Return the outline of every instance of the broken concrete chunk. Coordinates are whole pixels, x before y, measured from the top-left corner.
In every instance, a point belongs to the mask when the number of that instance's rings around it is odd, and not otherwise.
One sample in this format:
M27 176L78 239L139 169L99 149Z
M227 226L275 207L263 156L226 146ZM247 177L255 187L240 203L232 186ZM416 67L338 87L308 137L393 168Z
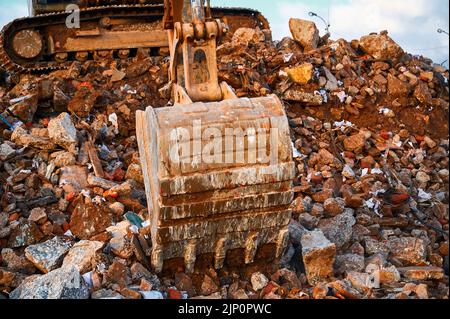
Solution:
M75 145L76 146L78 142L77 131L73 123L69 114L67 113L62 113L57 117L50 120L48 127L49 136L54 143L59 145L69 150Z
M387 33L383 33L379 34L373 34L362 37L359 42L360 47L367 53L371 55L376 59L389 59L396 60L400 58L404 55L404 52L400 46L387 35Z
M18 226L18 227L13 229L10 236L8 243L8 247L13 248L17 248L32 245L40 241L44 236L35 223L27 220L22 220Z
M99 234L105 231L112 223L112 215L108 207L103 204L98 206L89 200L85 203L82 199L76 206L72 214L70 222L70 228L72 232L77 238L82 239L88 239L95 235Z
M23 283L10 294L10 299L88 299L90 294L89 289L83 278L75 268L61 268L52 271L44 275L36 277Z
M320 40L319 31L316 26L314 22L300 19L290 19L289 24L290 30L293 37L297 42L301 44L303 48L307 51L317 48Z
M16 150L14 149L9 145L5 143L4 143L0 145L0 161L6 161L12 158L13 158L16 153Z
M439 267L429 266L422 266L424 267L416 266L410 267L404 267L398 269L402 276L409 280L421 281L430 280L441 280L444 276L444 269Z
M82 275L92 270L94 260L97 253L103 248L104 244L103 242L82 240L74 245L69 251L63 261L62 267L66 267L67 268L71 267L75 267Z
M353 215L353 210L347 208L345 212L333 218L326 219L322 219L319 223L318 227L328 239L332 242L336 244L337 249L340 249L345 246L349 243L352 237L353 227L355 225L356 221Z
M413 237L404 237L402 238L392 238L387 242L391 255L404 263L404 266L417 266L424 265L426 261L426 246L425 242L421 239Z
M333 265L335 261L336 249L336 245L328 240L321 231L317 230L315 231L309 232L303 235L301 239L303 261L305 266L306 274L309 284L314 285L321 281L325 281L329 279L333 276Z
M259 272L252 274L251 279L252 286L254 291L258 291L266 287L269 281L266 276Z
M25 250L25 255L29 261L30 261L40 270L45 273L47 273L59 267L60 267L64 257L69 250L72 245L72 242L62 238L58 237L54 237L54 238L42 243L34 245L28 246Z

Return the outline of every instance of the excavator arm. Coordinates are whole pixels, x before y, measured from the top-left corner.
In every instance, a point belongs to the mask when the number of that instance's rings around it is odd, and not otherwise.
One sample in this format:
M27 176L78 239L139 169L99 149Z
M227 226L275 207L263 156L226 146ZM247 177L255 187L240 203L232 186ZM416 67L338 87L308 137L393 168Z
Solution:
M211 19L210 1L200 0L165 0L164 26L168 30L169 46L171 55L170 64L170 79L173 85L173 95L175 102L187 104L199 101L219 101L236 97L232 89L225 83L219 84L218 77L216 52L217 42L227 31L226 25L222 21Z
M199 0L165 0L164 25L168 33L170 53L170 63L169 76L172 86L174 106L155 109L151 107L137 112L136 132L148 203L153 247L151 262L156 272L175 271L181 267L189 274L202 264L197 262L198 256L211 256L213 268L220 269L226 265L229 253L243 254L238 266L260 262L267 265L273 260L278 260L286 247L288 238L288 224L291 217L290 205L293 199L292 185L295 172L288 123L282 103L275 95L253 99L238 99L232 89L224 82L219 84L216 51L217 42L228 30L222 21L210 18L209 1Z

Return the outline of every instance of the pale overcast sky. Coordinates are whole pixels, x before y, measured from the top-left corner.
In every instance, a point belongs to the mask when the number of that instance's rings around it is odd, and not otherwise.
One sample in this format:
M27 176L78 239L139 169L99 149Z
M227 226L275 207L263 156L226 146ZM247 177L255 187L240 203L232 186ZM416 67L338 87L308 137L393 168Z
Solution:
M288 21L291 17L311 19L307 13L312 10L331 22L332 39L344 38L350 40L372 32L377 32L383 30L388 30L391 37L395 40L408 52L427 56L431 58L437 63L441 63L449 58L449 36L437 33L437 29L441 28L449 32L449 4L447 0L281 0L277 1L261 0L210 0L214 6L228 6L254 8L259 10L270 20L275 40L290 35ZM0 26L4 25L15 18L26 16L28 12L26 0L0 0ZM322 33L324 33L324 24L319 20L315 20Z

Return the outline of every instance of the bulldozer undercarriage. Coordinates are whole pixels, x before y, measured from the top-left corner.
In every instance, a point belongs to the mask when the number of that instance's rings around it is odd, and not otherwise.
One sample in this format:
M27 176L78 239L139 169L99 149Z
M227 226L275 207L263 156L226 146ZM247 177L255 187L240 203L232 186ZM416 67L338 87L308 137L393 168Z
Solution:
M82 62L94 59L110 58L125 59L134 56L139 48L149 49L153 55L168 55L168 36L162 22L164 14L164 4L148 4L144 5L122 5L84 8L80 10L80 29L70 29L66 27L67 12L60 12L45 14L16 20L4 27L0 35L0 64L9 72L44 71L68 68L74 60ZM213 18L220 19L226 23L230 29L231 33L238 28L243 27L269 29L269 24L262 14L254 10L237 8L211 8Z

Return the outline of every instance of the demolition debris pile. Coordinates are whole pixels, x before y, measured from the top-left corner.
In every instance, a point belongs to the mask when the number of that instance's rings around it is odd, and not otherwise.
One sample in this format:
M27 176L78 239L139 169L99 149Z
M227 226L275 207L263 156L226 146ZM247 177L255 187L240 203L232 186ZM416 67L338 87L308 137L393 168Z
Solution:
M155 275L148 263L151 252L150 227L135 132L135 112L148 106L161 107L168 103L168 58L150 56L143 50L131 61L100 60L73 64L69 70L57 70L47 74L4 77L0 92L0 251L0 298L143 298L147 299L214 298L254 299L305 298L448 298L448 223L449 219L448 192L448 109L449 103L448 70L425 58L407 54L384 32L368 35L351 42L321 38L314 24L307 21L292 19L290 25L293 37L274 43L267 32L243 28L218 48L220 78L229 83L240 97L276 94L283 99L290 122L297 172L289 246L283 256L281 267L242 267L241 271L209 270L192 274Z

